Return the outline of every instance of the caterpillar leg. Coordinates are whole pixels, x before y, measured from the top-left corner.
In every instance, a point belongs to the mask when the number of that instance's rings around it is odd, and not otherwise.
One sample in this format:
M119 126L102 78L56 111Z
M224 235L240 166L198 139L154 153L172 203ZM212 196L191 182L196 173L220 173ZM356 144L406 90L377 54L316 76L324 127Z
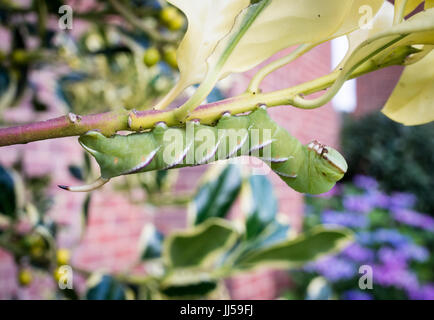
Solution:
M110 179L106 179L101 177L92 183L87 185L71 187L71 186L58 185L59 188L72 192L87 192L95 190L101 187L107 183Z

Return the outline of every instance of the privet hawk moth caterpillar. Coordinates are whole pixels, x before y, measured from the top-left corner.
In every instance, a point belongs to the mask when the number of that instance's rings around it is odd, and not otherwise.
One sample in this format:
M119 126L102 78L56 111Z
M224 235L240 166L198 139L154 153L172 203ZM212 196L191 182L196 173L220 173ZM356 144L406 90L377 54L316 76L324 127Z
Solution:
M108 138L97 131L91 131L81 136L79 141L83 148L95 157L101 169L101 178L91 185L79 187L60 187L72 191L90 191L104 184L112 178L117 176L149 171L170 169L203 164L218 160L245 155L256 156L264 161L292 188L300 193L319 194L329 191L343 176L347 170L347 165L345 160L339 152L332 148L314 141L306 145L302 145L299 141L278 125L269 116L264 105L247 115L235 116L225 113L215 126L202 125L197 121L190 122L184 127L168 127L163 123L158 123L152 131L130 134L125 136L117 134Z

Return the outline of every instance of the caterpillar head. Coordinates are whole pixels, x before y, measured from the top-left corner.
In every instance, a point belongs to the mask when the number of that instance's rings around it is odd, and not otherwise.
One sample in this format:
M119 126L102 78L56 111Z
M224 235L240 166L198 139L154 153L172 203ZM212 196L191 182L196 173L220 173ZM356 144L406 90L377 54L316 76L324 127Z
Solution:
M316 194L327 192L334 186L336 182L342 179L348 168L348 166L343 156L336 150L328 146L323 145L317 141L314 141L307 145L309 173L310 177L309 193Z

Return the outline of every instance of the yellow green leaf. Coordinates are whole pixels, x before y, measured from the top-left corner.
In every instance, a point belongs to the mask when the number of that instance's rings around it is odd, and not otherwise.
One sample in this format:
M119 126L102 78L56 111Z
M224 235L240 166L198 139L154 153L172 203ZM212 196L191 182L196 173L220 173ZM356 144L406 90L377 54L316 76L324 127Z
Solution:
M375 58L378 63L381 59L389 56L398 48L413 45L434 45L434 9L429 9L429 10L416 14L411 18L397 25L395 25L381 32L375 34L363 42L358 46L347 60L344 66L344 69L352 69L362 61L366 61L375 56L378 51L382 53L375 57Z
M403 9L404 14L404 18L406 16L415 10L424 0L395 0L395 3L396 13L398 13L401 7L405 6L404 11Z
M425 9L429 9L434 7L434 0L426 0L425 3Z
M358 46L369 38L376 34L389 28L393 25L394 10L394 6L390 3L386 1L373 19L369 28L362 28L355 31L347 35L349 47L346 55L339 67L341 67L346 61Z
M294 97L292 104L301 108L313 108L323 105L328 102L334 97L345 82L352 73L357 73L359 69L369 70L394 64L403 64L409 54L414 53L414 49L410 46L419 45L434 45L434 9L429 9L415 15L409 19L402 22L374 35L363 42L358 46L346 60L342 66L338 71L340 74L333 85L326 94L317 99L309 100L303 98L299 96Z
M215 48L218 42L230 31L234 24L235 19L240 12L250 4L250 0L168 0L168 2L177 7L185 14L188 20L188 29L177 51L177 61L180 72L180 78L177 84L172 90L156 107L156 109L163 109L186 88L191 85L202 81L207 71L207 59Z
M345 18L352 6L353 1L332 0L328 1L318 0L305 0L301 2L292 0L271 0L263 9L241 37L232 52L228 52L233 40L243 30L246 19L253 10L252 6L246 9L237 17L236 22L232 30L218 45L208 60L210 68L209 72L213 72L212 68L218 68L219 78L233 72L242 72L252 68L268 58L278 51L296 44L318 42L328 38L336 32L344 22ZM259 6L262 2L255 4Z
M339 29L331 38L334 38L345 35L356 30L360 29L364 30L371 27L370 23L374 18L382 7L385 2L384 0L354 0L352 5L349 11L346 15L343 23ZM394 6L386 1L386 3L393 7Z
M398 84L382 111L386 116L395 121L408 125L418 125L428 123L434 120L434 67L434 51L431 51L428 55L418 62L406 67L402 75Z

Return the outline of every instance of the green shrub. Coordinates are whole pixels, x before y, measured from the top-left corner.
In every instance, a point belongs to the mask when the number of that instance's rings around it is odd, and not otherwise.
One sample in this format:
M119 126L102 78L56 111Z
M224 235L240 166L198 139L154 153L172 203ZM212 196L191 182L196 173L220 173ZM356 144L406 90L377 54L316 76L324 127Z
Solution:
M418 199L417 209L429 213L434 214L434 198L432 194L434 187L434 156L432 152L434 148L434 123L421 126L407 127L390 120L380 113L374 113L357 120L349 118L345 118L342 134L342 148L349 165L349 171L345 179L350 179L357 173L364 174L374 177L380 182L382 188L388 191L396 190L410 192L416 195Z

